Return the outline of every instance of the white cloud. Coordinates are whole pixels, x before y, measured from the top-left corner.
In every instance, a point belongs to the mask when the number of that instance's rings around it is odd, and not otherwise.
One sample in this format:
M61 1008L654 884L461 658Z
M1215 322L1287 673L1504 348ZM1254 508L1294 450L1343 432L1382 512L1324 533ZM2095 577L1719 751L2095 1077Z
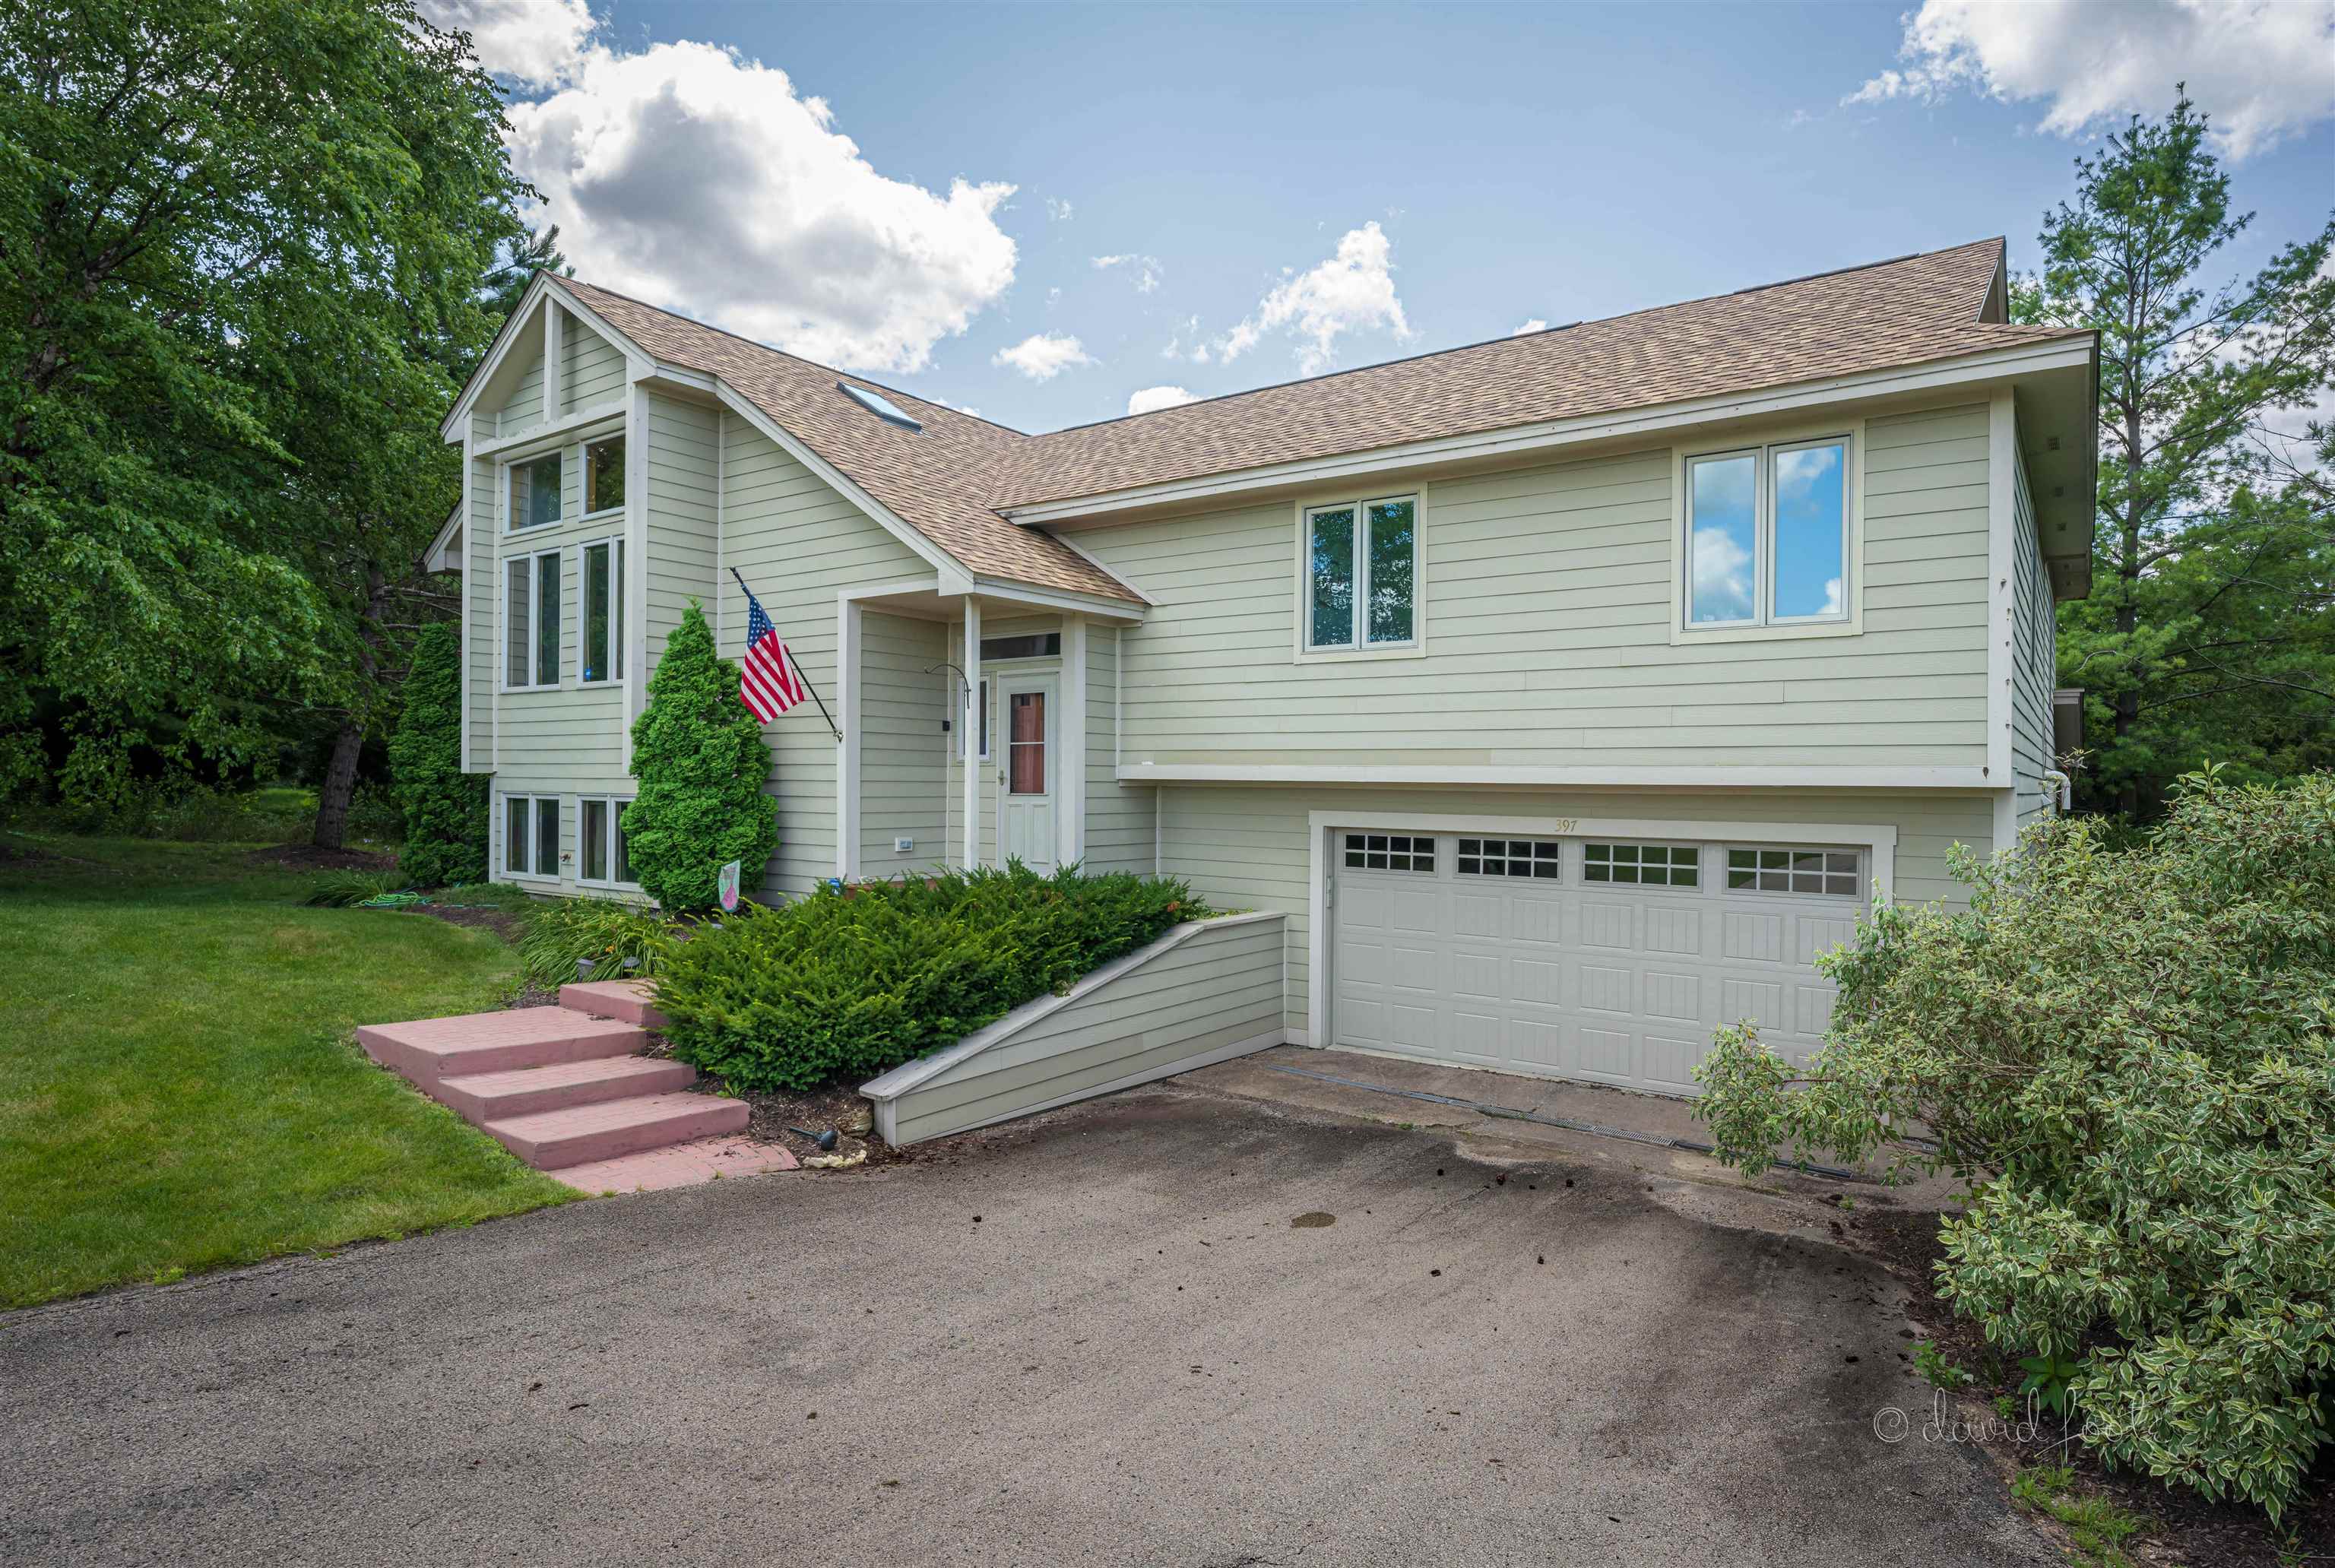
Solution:
M586 49L568 85L539 102L510 105L514 168L539 189L578 276L696 315L811 358L856 368L921 371L937 340L958 333L1005 292L1015 276L1016 247L993 217L1013 186L954 180L944 195L873 169L821 99L799 97L786 73L706 44L680 42L623 55L597 44Z
M423 0L420 9L425 19L442 31L470 32L480 63L489 71L530 87L550 87L569 80L585 54L586 43L596 25L584 0Z
M2183 82L2211 121L2215 146L2233 160L2243 159L2335 112L2335 0L2132 0L2109 7L2076 0L1927 0L1905 19L1900 68L1883 71L1842 102L1856 105L1904 98L1930 102L1962 88L2010 102L2042 100L2048 105L2039 129L2069 138L2133 112L2156 116L2170 107L2174 83Z
M1720 528L1697 528L1692 534L1691 557L1693 611L1698 621L1729 621L1749 619L1751 613L1750 552L1729 533Z
M1219 341L1219 357L1228 361L1254 347L1268 334L1286 330L1301 340L1297 359L1302 374L1316 374L1334 363L1337 339L1343 334L1376 327L1388 328L1400 342L1413 336L1391 279L1390 241L1373 219L1341 237L1335 255L1302 274L1290 272L1261 301L1255 311Z
M1049 218L1055 221L1067 221L1072 218L1074 210L1073 203L1070 199L1050 197L1045 199L1045 206Z
M1013 368L1035 381L1044 382L1071 367L1100 363L1086 353L1077 336L1060 334L1038 334L993 355L993 363Z
M1512 330L1509 335L1514 336L1525 335L1545 331L1549 324L1545 319L1536 317L1528 319Z
M1136 288L1138 293L1148 294L1157 290L1164 269L1155 257L1129 253L1099 256L1090 258L1096 270L1107 270L1121 266L1128 266L1137 278Z
M1187 360L1196 363L1207 363L1212 356L1210 348L1199 333L1199 317L1195 314L1185 320L1161 352L1162 357L1171 360ZM1192 342L1187 347L1186 339L1188 334Z
M1180 385L1159 385L1137 391L1129 395L1127 411L1129 415L1140 414L1197 401L1194 395Z

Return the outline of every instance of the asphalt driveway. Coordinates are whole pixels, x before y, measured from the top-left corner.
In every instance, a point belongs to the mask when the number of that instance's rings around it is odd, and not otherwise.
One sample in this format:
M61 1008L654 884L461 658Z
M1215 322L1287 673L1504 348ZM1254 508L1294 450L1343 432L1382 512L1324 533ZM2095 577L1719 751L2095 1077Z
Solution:
M1147 1564L2051 1563L1972 1448L1874 1436L1875 1412L1923 1399L1904 1370L1902 1295L1880 1268L1817 1237L1762 1226L1759 1200L1604 1162L1478 1165L1431 1133L1286 1117L1239 1101L1155 1089L1076 1108L906 1166L847 1176L782 1176L585 1204L460 1232L0 1317L0 1560L7 1563Z

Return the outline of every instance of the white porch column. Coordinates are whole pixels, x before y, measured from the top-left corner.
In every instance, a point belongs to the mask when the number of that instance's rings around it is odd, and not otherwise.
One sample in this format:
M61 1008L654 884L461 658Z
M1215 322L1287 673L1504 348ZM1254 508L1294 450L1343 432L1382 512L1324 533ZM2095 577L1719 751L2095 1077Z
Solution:
M860 701L863 606L856 598L841 597L838 605L837 716L842 737L838 745L836 773L836 876L848 882L858 875L861 797Z
M1062 710L1059 724L1055 806L1058 866L1081 864L1085 854L1084 845L1088 701L1087 639L1090 632L1084 617L1067 614L1062 619L1061 693Z
M965 690L963 725L964 767L963 781L963 804L964 832L964 866L969 870L980 866L981 831L980 812L982 773L986 765L979 756L981 653L981 614L978 601L969 594L964 596L964 639L962 660Z

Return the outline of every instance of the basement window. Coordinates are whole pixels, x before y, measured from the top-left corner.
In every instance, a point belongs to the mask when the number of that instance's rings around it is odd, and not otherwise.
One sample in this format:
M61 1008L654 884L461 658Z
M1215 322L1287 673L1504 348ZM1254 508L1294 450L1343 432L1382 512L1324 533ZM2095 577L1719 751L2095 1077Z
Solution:
M922 431L922 424L882 394L870 389L844 382L838 382L838 389L862 407L888 422L912 431Z

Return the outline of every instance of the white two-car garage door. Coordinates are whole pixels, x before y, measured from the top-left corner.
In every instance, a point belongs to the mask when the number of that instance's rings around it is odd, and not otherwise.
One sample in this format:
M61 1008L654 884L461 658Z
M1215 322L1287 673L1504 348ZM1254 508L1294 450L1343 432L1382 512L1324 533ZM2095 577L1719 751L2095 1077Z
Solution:
M1411 833L1337 828L1330 833L1331 1044L1516 1072L1565 1077L1671 1094L1697 1093L1692 1073L1721 1023L1756 1019L1765 1042L1797 1060L1817 1048L1829 1019L1834 988L1813 969L1815 954L1850 939L1870 874L1864 851L1836 846Z

